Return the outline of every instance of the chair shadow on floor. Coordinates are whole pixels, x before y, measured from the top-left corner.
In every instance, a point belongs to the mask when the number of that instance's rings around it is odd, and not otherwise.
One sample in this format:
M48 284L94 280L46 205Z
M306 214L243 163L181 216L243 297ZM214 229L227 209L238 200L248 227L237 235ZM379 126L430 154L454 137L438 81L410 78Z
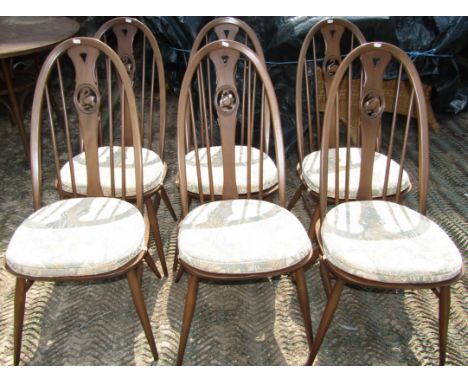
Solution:
M26 308L24 340L25 346L24 359L26 364L35 365L155 365L150 349L134 307L127 281L125 277L98 282L78 283L55 283L50 297L40 318L29 315ZM162 284L149 269L144 269L142 287L145 302L158 349L160 348L161 334L155 324L154 317L158 314L155 308L158 292ZM27 359L28 329L38 318L43 322L37 324L41 329L39 342L30 359ZM31 295L30 304L38 302Z

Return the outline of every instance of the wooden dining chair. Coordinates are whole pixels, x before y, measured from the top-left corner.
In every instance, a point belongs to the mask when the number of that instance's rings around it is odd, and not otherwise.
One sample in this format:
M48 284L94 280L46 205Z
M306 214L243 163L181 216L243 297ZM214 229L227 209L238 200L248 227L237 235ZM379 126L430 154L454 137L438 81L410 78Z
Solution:
M233 68L235 72L236 86L242 88L239 109L241 124L239 132L236 137L235 158L238 191L241 198L245 198L262 190L263 197L271 199L278 189L277 170L274 162L268 155L268 149L270 137L270 117L268 100L254 98L256 93L254 72L248 62L242 60ZM209 57L205 57L199 65L197 74L200 78L197 83L200 88L198 94L190 95L189 104L195 119L206 118L205 122L199 125L201 130L194 132L200 136L196 144L201 151L200 188L197 177L197 169L195 161L195 145L190 128L186 129L187 158L193 158L187 162L187 185L189 193L189 204L194 200L202 198L209 199L212 191L214 199L222 199L223 173L223 163L219 160L222 149L219 141L220 137L216 133L213 104L199 98L200 93L205 93L210 100L218 80L218 74ZM257 36L251 27L243 21L232 17L221 17L213 20L204 26L197 35L193 45L189 61L205 45L222 39L236 41L245 45L254 51L262 65L266 67L262 48ZM265 111L264 148L265 153L262 164L264 173L262 180L257 176L252 176L251 183L247 188L247 177L241 175L247 167L247 151L248 139L246 129L253 132L250 126L254 124L255 102L264 104ZM211 142L210 155L202 148L206 146L205 137L205 129ZM213 182L211 191L208 169L208 156L212 173ZM252 146L252 153L254 161L258 160L260 152ZM173 272L177 270L177 255L173 264ZM202 109L202 103L206 103L206 110ZM182 268L175 280L179 280Z
M332 319L345 284L385 289L432 289L439 300L439 325L440 365L445 364L450 304L450 286L462 276L464 269L460 252L446 233L434 222L426 217L429 170L428 118L422 85L417 70L407 55L400 49L388 43L367 43L353 50L342 62L329 89L324 118L320 162L320 218L316 226L316 232L321 252L320 259L328 295L328 299L308 361L313 363ZM330 145L331 130L339 127L337 111L340 100L337 95L343 82L348 83L351 73L363 75L359 109L360 146L354 149L350 147L351 123L342 124L336 135L337 139L334 146ZM382 120L385 108L384 79L396 74L397 80L391 107L395 110L391 119ZM404 166L414 169L413 191L404 199L407 204L417 208L419 212L402 204L405 178ZM410 100L404 117L397 117L403 86L409 86ZM351 182L358 184L355 200L351 198ZM359 165L355 170L356 162L351 159L351 155L358 155ZM335 177L338 167L343 170L345 176ZM376 173L376 166L381 166L386 170L382 173ZM382 195L382 200L374 200L375 191ZM330 273L337 280L332 287ZM333 208L327 211L327 204L335 204ZM354 181L352 172L358 173L358 177ZM333 196L329 195L333 184ZM389 187L394 187L393 192L389 192Z
M159 46L154 35L148 27L136 18L118 17L108 21L101 26L95 34L95 37L105 42L115 50L124 64L133 85L138 107L142 143L145 150L147 150L152 159L143 163L144 172L153 173L153 177L149 183L144 183L144 197L150 223L161 265L165 276L168 274L157 215L161 198L165 204L172 217L176 222L177 218L164 186L164 182L167 172L167 165L165 159L166 99L166 88L163 62ZM128 128L124 143L130 147L133 140ZM128 112L126 122L129 123Z
M182 84L178 107L177 124L177 143L182 213L183 219L179 225L177 242L181 267L188 273L188 286L177 360L177 364L182 364L196 300L199 279L219 281L252 280L293 272L295 277L309 347L312 343L312 331L307 291L304 276L304 265L309 261L311 254L311 243L304 228L295 216L284 208L285 202L285 159L278 105L272 84L264 66L256 54L243 44L230 40L220 40L208 44L199 50L190 61ZM261 159L266 157L265 147L266 107L268 101L272 126L272 144L270 148L276 163L279 205L264 200L267 194L261 187L254 191L253 186L255 178L260 185L266 175L266 166ZM261 102L252 102L245 133L246 145L240 155L245 156L243 169L237 166L237 142L242 131L244 121L239 111L243 101L239 91L235 68L247 66L253 91L248 97L252 99L260 98ZM211 92L202 86L200 72L207 68L200 65L208 57L216 72L216 83ZM199 206L189 212L189 176L194 176L199 194ZM203 118L197 119L190 100L199 99ZM193 151L188 152L187 130L192 131ZM214 142L207 126L212 118L213 137L219 137L219 143ZM215 192L215 176L221 179L217 195ZM221 174L215 172L215 160L223 170ZM194 174L189 173L192 167L196 168ZM201 190L209 190L208 196Z
M352 22L341 18L325 18L316 23L308 32L302 45L299 57L296 75L296 120L298 157L297 172L301 183L286 207L291 210L302 196L311 217L309 232L310 239L315 239L313 228L318 218L318 195L319 187L318 178L321 136L323 128L323 114L331 83L342 61L343 57L355 47L366 42L362 33ZM349 89L342 87L340 94L341 99L345 98ZM340 117L347 118L346 110L340 110ZM351 193L353 198L356 191L353 187ZM334 142L333 136L330 141Z
M110 47L95 38L72 38L58 45L50 52L39 74L34 96L31 121L31 164L33 187L34 212L16 230L8 246L5 257L5 268L17 277L14 307L14 364L19 365L26 293L34 281L84 281L109 279L123 276L127 278L135 306L154 358L159 359L141 289L142 262L146 260L155 273L161 277L147 249L149 234L148 216L143 217L144 194L143 179L150 174L143 172L143 162L151 158L149 153L142 148L137 110L132 85L125 68L118 56ZM55 173L60 200L42 207L42 174ZM51 102L51 93L58 95L61 118L54 118ZM124 146L124 138L128 128L134 137L132 146ZM135 200L136 206L124 200L130 195ZM134 189L125 186L129 178ZM53 170L44 166L52 161ZM64 126L59 126L58 120L63 121ZM85 184L81 183L82 178L87 180Z

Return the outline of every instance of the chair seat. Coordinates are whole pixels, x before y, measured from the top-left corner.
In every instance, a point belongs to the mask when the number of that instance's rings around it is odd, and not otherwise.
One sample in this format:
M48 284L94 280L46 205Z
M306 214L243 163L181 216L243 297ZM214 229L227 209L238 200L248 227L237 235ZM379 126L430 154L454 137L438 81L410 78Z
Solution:
M16 230L6 252L6 261L9 267L15 272L22 275L36 277L57 277L95 275L113 271L124 265L138 254L144 247L145 222L143 217L138 209L130 203L114 198L77 198L59 201L40 209L27 218Z
M181 223L178 238L179 258L189 265L200 270L213 273L230 274L244 274L270 272L292 266L300 261L310 254L311 248L311 243L305 230L300 222L294 215L285 209L269 202L256 200L223 200L204 204L191 211Z
M311 153L304 158L302 165L302 174L305 181L309 188L314 192L319 193L320 179L320 150ZM387 161L387 156L377 152L375 153L374 162L372 184L372 198L381 197L383 194L383 188L385 177ZM361 158L361 149L353 146L350 150L349 195L349 199L355 199L358 191L360 174ZM335 168L336 162L334 149L330 149L328 161L328 188L327 195L331 198L335 198ZM347 148L339 148L339 197L345 199L346 154ZM397 189L398 177L400 167L398 163L391 159L387 192L387 196L396 194ZM407 172L404 169L401 183L400 192L408 189L411 185Z
M143 192L147 192L155 188L162 183L164 172L164 164L158 155L154 152L148 149L142 148L143 174ZM101 185L104 196L112 196L111 180L110 151L110 146L103 146L98 148L99 166ZM87 183L86 160L84 151L73 158L73 168L75 176L76 189L78 194L83 195L87 195ZM133 147L125 147L125 180L126 178L125 189L126 195L131 197L136 195L134 158ZM122 168L121 153L122 151L120 146L113 146L114 158L114 176L115 196L122 197ZM63 191L73 193L70 171L70 165L68 161L61 169L61 176Z
M248 150L247 146L235 146L235 168L237 189L239 194L247 194L247 170L248 166L247 157ZM214 146L210 148L212 170L214 195L222 195L223 189L223 162L221 146ZM188 192L199 194L196 158L195 151L190 151L186 156L186 170L187 186ZM263 155L263 191L275 186L278 182L278 176L277 169L273 161L265 152ZM259 177L260 169L260 151L256 148L252 147L251 152L251 193L258 192L260 181ZM200 163L203 194L210 194L208 164L208 157L206 148L202 148L198 150Z
M331 264L348 273L370 280L392 283L415 283L420 284L441 282L456 277L462 269L462 259L459 251L447 234L435 223L423 215L407 207L395 203L382 201L354 201L338 205L327 213L321 228L324 256Z

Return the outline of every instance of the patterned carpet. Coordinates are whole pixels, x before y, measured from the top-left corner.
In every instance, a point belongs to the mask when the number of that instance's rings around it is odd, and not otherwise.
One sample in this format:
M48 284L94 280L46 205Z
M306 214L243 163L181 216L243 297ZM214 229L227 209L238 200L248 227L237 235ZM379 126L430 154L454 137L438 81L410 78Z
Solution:
M126 279L118 279L110 281L90 283L34 283L27 296L21 365L142 365L155 364L134 308ZM224 284L205 282L200 283L197 303L185 356L185 365L300 365L306 361L308 350L295 288L288 276L249 283ZM429 365L438 363L438 343L437 300L431 291L380 291L346 287L334 319L316 360L315 365ZM428 215L446 230L465 255L468 247L468 177L466 164L468 135L468 113L456 117L440 115L441 131L431 134L431 184L428 202ZM15 228L32 212L31 179L16 129L5 115L0 114L0 171L1 177L0 206L0 365L10 365L13 361L13 313L14 279L3 267L4 253ZM176 357L187 282L186 276L176 285L171 277L159 280L145 267L143 283L144 295L160 357L158 365L174 365ZM447 365L468 365L467 275L453 287L447 359ZM175 174L175 122L176 100L171 98L169 105L167 155L170 165L166 182L169 195L178 214L179 196L174 184ZM314 332L324 309L325 298L317 265L306 272ZM168 264L172 267L175 245L175 224L163 205L158 213ZM294 152L288 159L288 197L292 195L298 183L294 169L296 158ZM46 173L44 200L50 202L57 199L50 173ZM309 222L301 202L293 210L306 227ZM151 250L156 258L154 244Z

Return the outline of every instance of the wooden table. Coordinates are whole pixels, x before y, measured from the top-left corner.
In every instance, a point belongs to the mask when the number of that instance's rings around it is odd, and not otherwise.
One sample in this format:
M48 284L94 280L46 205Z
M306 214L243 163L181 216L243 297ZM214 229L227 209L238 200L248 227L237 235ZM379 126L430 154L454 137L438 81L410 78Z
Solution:
M79 23L65 17L0 17L0 64L12 109L14 118L18 127L21 140L26 154L29 159L29 140L24 127L24 118L22 114L14 87L11 68L8 58L34 53L52 47L58 43L74 35L79 29Z

